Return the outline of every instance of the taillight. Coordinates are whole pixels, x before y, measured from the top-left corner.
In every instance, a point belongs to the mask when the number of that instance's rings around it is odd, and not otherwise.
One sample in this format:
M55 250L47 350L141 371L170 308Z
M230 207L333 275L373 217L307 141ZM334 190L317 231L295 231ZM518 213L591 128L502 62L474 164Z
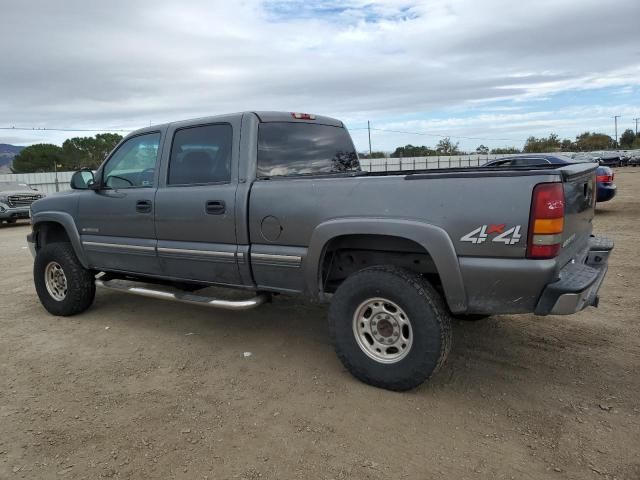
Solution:
M291 112L292 117L296 119L305 120L314 120L316 119L315 115L304 113Z
M612 183L614 178L613 172L611 175L599 175L596 177L596 181L599 183Z
M546 259L555 257L560 251L564 226L564 192L562 183L543 183L536 186L533 191L530 220L527 251L527 258L538 259Z

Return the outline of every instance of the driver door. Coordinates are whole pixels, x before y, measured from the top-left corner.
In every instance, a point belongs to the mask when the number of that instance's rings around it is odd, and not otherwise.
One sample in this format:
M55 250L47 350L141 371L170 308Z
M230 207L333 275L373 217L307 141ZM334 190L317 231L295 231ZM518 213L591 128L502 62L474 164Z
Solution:
M159 261L156 252L156 239L154 223L155 205L154 205L157 186L159 158L162 135L161 131L153 131L132 137L122 143L110 157L98 174L98 181L102 183L99 190L86 190L81 196L78 209L78 227L85 252L91 267L99 270L149 274L160 274Z

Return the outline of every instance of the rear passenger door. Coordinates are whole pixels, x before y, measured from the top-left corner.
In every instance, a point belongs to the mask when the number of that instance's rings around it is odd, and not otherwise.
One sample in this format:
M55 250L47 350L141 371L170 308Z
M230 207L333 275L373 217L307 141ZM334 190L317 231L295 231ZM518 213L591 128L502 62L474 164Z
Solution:
M167 136L170 141L163 168L162 181L156 195L156 232L158 241L157 252L164 275L178 279L237 286L241 283L238 269L235 220L235 198L237 186L237 161L238 129L228 123L211 124L170 127Z

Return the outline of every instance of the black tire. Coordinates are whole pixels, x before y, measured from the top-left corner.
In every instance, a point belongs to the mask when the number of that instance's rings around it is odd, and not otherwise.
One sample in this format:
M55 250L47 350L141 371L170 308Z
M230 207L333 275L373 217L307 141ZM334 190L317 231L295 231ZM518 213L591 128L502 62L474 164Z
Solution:
M391 266L375 266L357 272L348 277L340 286L333 297L329 310L329 332L339 358L352 375L365 383L390 390L401 391L412 389L420 385L434 374L444 363L451 349L452 335L450 316L440 295L424 278L408 270ZM406 355L394 363L384 363L372 358L358 343L354 318L358 309L367 301L376 298L383 298L395 303L410 318L412 342Z
M95 297L95 276L83 267L77 258L70 243L52 243L46 245L39 250L34 263L34 281L36 290L41 303L48 312L57 316L69 316L81 313L91 306ZM45 278L46 267L52 263L56 263L60 266L66 280L66 293L61 300L57 300L48 290Z

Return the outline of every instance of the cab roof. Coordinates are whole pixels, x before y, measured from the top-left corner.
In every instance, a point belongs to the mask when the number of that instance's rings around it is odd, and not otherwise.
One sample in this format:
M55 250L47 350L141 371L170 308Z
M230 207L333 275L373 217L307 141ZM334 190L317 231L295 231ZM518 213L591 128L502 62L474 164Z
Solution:
M246 114L252 114L256 116L261 123L278 122L305 123L312 123L340 127L344 127L343 122L334 118L307 113L276 111L246 111L234 113L188 119L158 124L142 128L132 132L128 136L141 133L155 131L164 129L169 126L179 124L188 125L198 123L204 124L224 121L228 121L235 118L240 118Z

